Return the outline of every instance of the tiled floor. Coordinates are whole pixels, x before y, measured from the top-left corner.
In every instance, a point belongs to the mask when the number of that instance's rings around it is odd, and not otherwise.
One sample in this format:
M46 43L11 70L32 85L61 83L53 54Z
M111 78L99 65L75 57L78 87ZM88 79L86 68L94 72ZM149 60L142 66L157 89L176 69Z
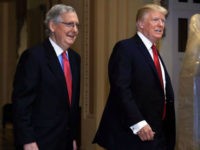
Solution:
M13 137L13 130L11 126L6 126L6 128L4 129L0 129L0 150L14 150L14 147L13 140L14 142Z

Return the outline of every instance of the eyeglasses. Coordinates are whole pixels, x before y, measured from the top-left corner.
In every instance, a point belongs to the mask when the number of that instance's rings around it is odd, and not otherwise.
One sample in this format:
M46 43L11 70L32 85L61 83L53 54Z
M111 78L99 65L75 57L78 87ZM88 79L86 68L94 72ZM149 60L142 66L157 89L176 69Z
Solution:
M67 27L70 28L74 28L76 25L77 30L78 29L80 25L78 23L72 22L58 22L63 24Z

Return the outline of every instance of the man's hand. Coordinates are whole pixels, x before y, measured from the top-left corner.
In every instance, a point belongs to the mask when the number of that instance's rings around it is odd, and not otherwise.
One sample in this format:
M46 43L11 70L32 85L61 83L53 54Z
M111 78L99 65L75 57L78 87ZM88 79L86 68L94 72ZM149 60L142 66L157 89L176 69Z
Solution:
M149 141L154 139L155 132L153 132L151 128L148 124L146 125L142 128L142 129L137 132L137 134L140 138L142 141Z
M39 150L38 146L37 146L36 142L32 142L34 143L29 143L24 145L23 148L25 150Z

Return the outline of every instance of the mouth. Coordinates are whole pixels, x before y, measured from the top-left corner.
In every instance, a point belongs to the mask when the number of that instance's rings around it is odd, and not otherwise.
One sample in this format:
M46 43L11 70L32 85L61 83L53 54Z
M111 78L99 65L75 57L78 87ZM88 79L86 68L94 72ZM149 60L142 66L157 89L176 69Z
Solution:
M76 37L76 35L72 34L74 35L67 35L67 37L69 37L71 39L75 39Z
M156 29L155 32L159 33L163 33L163 30L159 29Z

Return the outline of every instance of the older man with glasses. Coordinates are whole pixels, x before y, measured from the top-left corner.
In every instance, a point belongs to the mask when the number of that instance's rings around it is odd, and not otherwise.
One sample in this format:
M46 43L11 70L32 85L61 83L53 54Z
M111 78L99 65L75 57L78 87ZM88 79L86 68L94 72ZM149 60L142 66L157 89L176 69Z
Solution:
M16 71L14 79L12 96L14 116L14 129L16 145L19 149L30 150L77 150L77 145L79 121L79 107L80 85L80 55L69 47L76 41L78 33L79 20L76 12L73 7L60 4L54 6L47 12L45 22L47 28L48 38L42 43L34 47L27 49L21 56Z

